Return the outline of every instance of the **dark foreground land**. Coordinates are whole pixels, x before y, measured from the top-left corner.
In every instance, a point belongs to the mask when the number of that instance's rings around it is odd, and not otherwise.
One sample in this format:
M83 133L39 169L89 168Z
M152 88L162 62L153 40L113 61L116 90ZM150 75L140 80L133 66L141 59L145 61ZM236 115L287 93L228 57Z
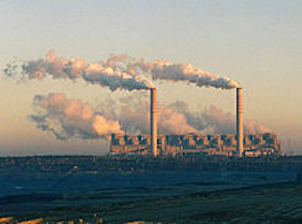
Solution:
M189 192L176 196L165 196L153 198L143 198L139 200L120 202L97 203L99 197L114 197L122 193L117 191L105 192L95 192L91 194L84 195L80 194L64 195L41 195L31 196L31 199L25 197L15 198L10 201L1 200L1 203L6 203L7 207L1 210L7 214L12 215L21 220L26 220L41 217L46 221L78 220L82 219L88 222L93 223L100 219L105 223L123 223L129 221L141 220L154 222L173 223L219 223L225 221L232 223L260 223L264 222L271 223L302 223L302 184L294 183L286 183L288 184L268 185L248 188L227 190L219 190L211 192L202 192L190 194L190 189L195 185L187 186L181 186ZM123 191L123 194L137 195L137 189ZM55 205L51 208L40 209L47 203ZM32 200L32 202L22 204L23 200ZM68 206L64 205L67 201L71 204ZM147 194L148 190L143 193Z
M134 160L129 158L71 157L23 157L18 158L0 158L0 216L13 216L20 221L42 217L45 222L53 222L82 219L87 222L93 223L101 219L105 223L122 223L139 220L144 221L170 223L219 223L223 222L238 223L302 223L302 192L301 169L302 161L300 157L285 158L240 160L235 159L201 158L166 159L157 161L151 158L147 159L139 158Z

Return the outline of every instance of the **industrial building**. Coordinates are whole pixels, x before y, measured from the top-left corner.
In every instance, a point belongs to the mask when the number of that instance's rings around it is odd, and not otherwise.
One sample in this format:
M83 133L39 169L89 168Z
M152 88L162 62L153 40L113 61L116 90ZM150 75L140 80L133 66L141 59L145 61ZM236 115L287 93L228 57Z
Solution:
M157 135L157 130L156 89L154 88L150 90L150 135L122 135L112 134L110 149L110 154L113 155L133 154L142 155L151 155L155 156L162 155L177 155L200 154L213 155L236 156L240 157L244 156L249 157L254 157L268 155L282 155L281 142L277 138L276 134L272 133L249 135L244 135L243 130L243 92L242 88L236 88L236 134L210 135L203 135L198 133L194 133L186 135Z
M237 150L237 138L235 134L217 135L205 135L192 133L187 135L158 135L157 140L158 153L161 155L182 155L195 154L216 155L233 156L243 156L254 157L268 155L281 155L282 153L281 142L277 138L276 134L272 133L249 135L245 135L243 139L243 150L240 155ZM111 155L133 154L142 155L151 155L152 153L150 146L150 135L121 135L113 134L112 136L110 150Z

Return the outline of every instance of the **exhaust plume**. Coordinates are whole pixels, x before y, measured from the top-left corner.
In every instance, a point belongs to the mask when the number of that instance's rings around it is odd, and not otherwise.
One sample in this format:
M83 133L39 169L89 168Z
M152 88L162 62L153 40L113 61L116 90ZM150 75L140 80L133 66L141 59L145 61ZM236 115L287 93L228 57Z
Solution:
M89 83L96 84L103 86L107 86L113 91L119 88L129 90L150 89L154 88L153 83L144 76L149 76L154 80L164 80L176 82L181 81L194 84L199 87L211 87L223 89L239 88L239 83L227 77L220 77L203 70L200 68L196 68L188 63L181 63L175 64L169 61L157 60L153 62L149 62L144 59L138 59L123 55L112 55L105 61L97 63L86 64L85 60L81 60L74 57L70 59L56 56L53 49L46 54L46 58L26 62L21 67L23 76L30 79L42 79L46 76L50 76L54 78L72 79L73 80L80 78ZM16 67L8 65L4 72L7 76L14 76Z
M54 134L59 140L65 140L74 136L85 139L102 138L107 138L113 133L122 133L119 122L108 119L102 114L94 111L94 110L90 105L86 104L79 100L67 99L64 94L56 93L52 93L46 96L36 95L34 99L34 105L37 109L41 109L41 112L30 116L30 119L35 122L38 128L44 131L48 131ZM58 125L59 131L55 130Z
M37 95L34 99L34 103L37 112L29 117L36 124L39 129L53 133L59 140L65 140L71 137L79 137L84 139L101 138L108 139L109 135L113 133L123 133L123 131L133 134L145 133L149 133L150 125L149 101L141 98L146 96L144 94L121 98L118 102L110 99L102 103L102 108L96 112L90 105L86 104L79 100L74 100L66 99L65 94L53 93L46 96ZM160 134L185 134L199 132L206 134L210 134L214 133L221 134L235 134L236 117L229 113L225 113L221 110L213 106L206 110L196 113L190 111L186 103L182 101L177 101L166 106L159 103L157 110L158 118L158 130ZM245 120L244 124L245 134L252 134L272 132L269 128L257 121L251 120Z
M158 132L161 134L185 134L199 132L206 134L211 134L215 133L220 134L235 134L236 121L235 116L230 113L226 113L214 106L211 106L206 110L196 113L189 110L188 105L183 101L177 101L168 105L158 104L157 112L158 124ZM122 129L129 133L137 134L138 133L149 133L149 102L143 99L138 95L135 97L121 98L119 103L111 103L111 105L116 105L110 108L110 113L114 114L114 118L120 122ZM271 132L271 130L261 123L254 120L244 120L244 129L246 134L254 134ZM120 111L119 114L115 112Z
M96 84L109 87L113 92L117 89L125 89L130 91L132 90L149 89L154 88L153 83L145 77L133 76L123 71L119 70L117 66L114 66L116 58L112 57L105 62L86 64L85 60L81 60L74 57L70 59L56 56L53 49L46 54L46 58L26 62L21 66L23 77L31 79L42 79L48 76L50 76L55 79L72 79L70 80L82 79L89 83ZM8 76L12 76L16 68L10 65L8 65L4 72ZM121 60L120 56L117 60Z
M146 101L141 101L141 103L137 104L139 106L134 107L127 105L122 105L121 110L119 121L122 127L126 132L135 133L148 133L150 128L150 120L148 110L149 112L149 103ZM196 132L196 129L189 125L185 116L178 112L166 107L163 105L158 104L157 109L158 131L159 134L184 134L194 132Z
M198 112L196 113L190 112L186 103L182 101L177 101L169 106L180 113L184 114L190 126L191 125L195 128L200 131L205 131L220 134L235 134L236 121L235 116L230 113L225 113L220 109L212 105L209 108L209 109L202 112ZM270 132L273 131L258 121L254 120L249 120L245 119L244 122L244 132L247 134L257 134Z
M181 81L194 84L199 87L211 87L223 89L231 89L240 87L239 83L227 77L220 77L203 70L200 68L196 68L192 65L188 63L180 63L176 64L169 61L157 60L153 62L149 62L144 59L139 59L133 58L123 55L116 56L111 56L108 64L107 65L116 69L116 68L134 76L145 74L151 76L153 80L168 80L176 82Z
M130 71L142 71L151 75L153 80L168 80L176 82L181 81L194 84L199 87L211 87L223 89L229 89L238 88L239 84L235 81L234 81L227 77L220 77L198 68L193 67L190 63L184 63L174 64L169 61L162 61L158 60L153 62L148 62L142 58L141 60L137 60L131 63L129 66Z
M123 130L128 133L137 134L143 133L145 134L149 133L150 129L150 112L149 114L150 102L146 98L148 94L144 92L140 92L130 96L121 98L117 101L110 99L106 101L110 103L105 103L107 110L108 114L110 114L113 119L118 120ZM167 107L161 104L158 104L157 107L158 132L161 134L183 134L193 132L197 130L188 124L185 116L177 111Z

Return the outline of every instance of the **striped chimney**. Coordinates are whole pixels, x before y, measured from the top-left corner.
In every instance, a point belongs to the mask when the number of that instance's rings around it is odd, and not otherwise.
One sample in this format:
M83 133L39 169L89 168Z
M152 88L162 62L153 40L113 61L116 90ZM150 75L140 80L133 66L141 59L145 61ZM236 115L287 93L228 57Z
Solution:
M151 105L150 111L151 125L150 129L151 127L150 133L151 131L151 149L153 156L158 156L159 152L158 153L157 142L157 117L156 102L157 98L156 93L156 88L152 88L151 91L151 98L150 107Z
M241 157L244 150L243 137L243 103L242 88L237 88L236 91L237 95L236 110L236 120L237 144L237 155Z

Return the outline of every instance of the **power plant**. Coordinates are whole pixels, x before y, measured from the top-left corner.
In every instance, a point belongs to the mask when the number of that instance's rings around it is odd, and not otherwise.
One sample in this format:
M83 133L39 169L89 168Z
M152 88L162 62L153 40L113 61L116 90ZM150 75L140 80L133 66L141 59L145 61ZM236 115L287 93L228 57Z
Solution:
M150 135L126 135L112 134L110 149L110 155L151 155L155 156L162 155L190 155L197 154L214 155L235 156L240 157L244 156L249 157L253 157L271 155L281 155L282 153L281 142L274 133L269 133L249 135L244 135L243 120L243 92L242 88L236 88L236 134L225 134L219 135L215 134L211 135L205 135L198 133L192 133L185 135L157 135L156 93L156 88L152 88L150 92Z
M229 78L215 75L187 63L175 63L165 60L159 60L151 61L121 55L110 56L107 61L103 61L96 63L87 63L74 57L70 59L56 55L54 49L47 53L45 58L27 61L20 68L24 77L28 79L41 79L46 77L76 80L80 79L90 84L96 84L114 91L118 89L129 90L150 90L150 130L149 135L126 135L112 134L110 149L111 155L128 154L143 154L155 156L170 154L212 154L232 156L255 156L271 154L278 155L282 154L281 144L274 133L247 135L244 132L243 109L243 90L238 82ZM190 130L186 129L187 135L157 135L157 92L152 80L160 80L174 82L183 82L199 87L211 87L225 90L236 89L236 131L234 135L224 134L203 135L199 133L188 133L197 131L193 125ZM52 93L47 96L36 95L34 99L34 105L44 110L45 114L37 113L30 116L32 121L36 123L36 126L44 131L49 131L61 140L71 137L79 137L83 139L96 138L108 139L108 134L115 133L123 133L121 121L107 117L105 111L100 112L94 111L90 105L77 100L68 100L64 94ZM49 125L50 120L58 123L62 130L57 133ZM11 68L7 68L5 74L9 77L14 73ZM75 120L78 122L69 122ZM178 121L177 117L174 121Z

